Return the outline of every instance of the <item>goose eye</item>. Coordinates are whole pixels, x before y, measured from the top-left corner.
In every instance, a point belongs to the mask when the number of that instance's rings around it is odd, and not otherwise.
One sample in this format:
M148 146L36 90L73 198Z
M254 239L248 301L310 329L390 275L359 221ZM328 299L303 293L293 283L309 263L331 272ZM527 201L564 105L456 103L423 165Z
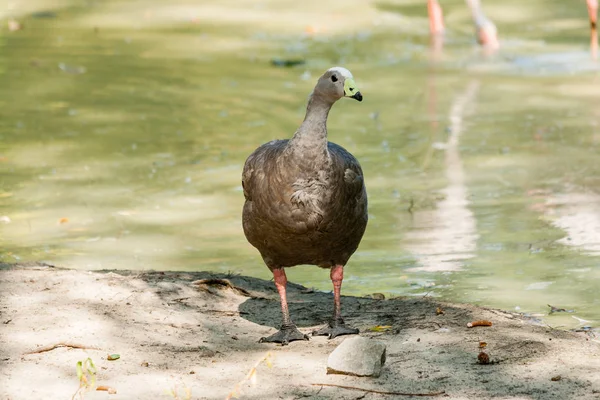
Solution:
M332 75L331 78L331 79L333 82L337 82L338 81L338 77L337 79L336 75Z

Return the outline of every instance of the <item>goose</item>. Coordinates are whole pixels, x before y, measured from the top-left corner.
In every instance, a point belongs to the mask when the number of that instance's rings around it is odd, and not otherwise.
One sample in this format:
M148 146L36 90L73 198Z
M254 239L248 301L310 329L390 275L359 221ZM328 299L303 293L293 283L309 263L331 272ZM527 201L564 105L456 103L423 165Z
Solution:
M319 79L308 100L305 118L291 139L270 141L256 149L246 160L242 175L242 184L245 200L242 216L243 229L247 239L260 253L266 265L272 272L281 303L282 321L280 329L271 336L261 338L260 342L287 344L296 340L309 340L308 335L300 332L290 317L286 293L287 278L285 268L301 265L313 265L330 270L334 296L333 316L325 326L313 332L312 335L326 335L331 339L341 335L358 334L358 329L347 326L342 318L340 293L343 279L344 267L359 245L367 225L367 198L362 169L356 158L341 146L328 141L326 124L329 111L336 101L344 97L362 101L363 97L357 87L350 71L342 67L334 67L327 70Z

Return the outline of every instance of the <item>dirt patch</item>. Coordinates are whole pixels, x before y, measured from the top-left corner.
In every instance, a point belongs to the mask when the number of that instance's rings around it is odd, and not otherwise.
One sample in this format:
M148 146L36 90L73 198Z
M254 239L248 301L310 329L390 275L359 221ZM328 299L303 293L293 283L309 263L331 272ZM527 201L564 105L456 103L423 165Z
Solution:
M587 334L554 330L516 314L466 305L442 303L426 298L398 298L387 300L351 297L343 297L343 312L347 323L360 329L362 336L376 337L387 344L387 360L380 378L361 378L326 374L327 356L344 338L329 339L316 337L307 342L295 342L285 347L258 343L258 339L273 332L281 321L278 298L273 283L250 277L208 273L107 271L95 272L61 269L40 265L0 265L0 399L68 399L75 393L78 383L75 365L90 356L96 364L98 384L117 389L116 395L107 391L86 393L85 399L173 399L172 390L178 391L180 398L185 398L184 391L191 390L191 399L224 399L237 387L240 399L354 399L407 398L316 384L348 386L382 392L425 393L445 392L445 399L600 399L600 348L596 338ZM332 312L332 295L289 283L290 313L300 329L307 332L322 325ZM490 365L479 365L480 342L486 342ZM494 324L490 327L467 328L467 322L486 319ZM120 354L119 360L108 361L108 354Z

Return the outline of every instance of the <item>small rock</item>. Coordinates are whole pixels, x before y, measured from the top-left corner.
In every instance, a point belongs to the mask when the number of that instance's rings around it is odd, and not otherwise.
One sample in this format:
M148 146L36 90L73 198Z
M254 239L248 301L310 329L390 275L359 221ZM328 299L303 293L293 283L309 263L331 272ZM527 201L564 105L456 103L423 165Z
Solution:
M344 340L329 356L327 366L327 374L341 374L359 376L369 376L378 377L386 358L386 347L383 342L362 337L358 336Z
M559 375L553 377L552 376L551 381L559 381L563 378Z
M145 367L149 367L149 363L147 361L143 361L141 364L141 366Z

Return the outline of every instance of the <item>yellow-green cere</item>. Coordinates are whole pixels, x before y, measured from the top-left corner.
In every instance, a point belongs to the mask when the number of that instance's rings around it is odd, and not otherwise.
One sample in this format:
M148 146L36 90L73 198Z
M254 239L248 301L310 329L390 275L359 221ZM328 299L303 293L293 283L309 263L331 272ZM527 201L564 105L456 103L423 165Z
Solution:
M344 92L345 96L350 97L354 96L359 90L358 89L353 79L351 78L346 78L344 84Z

